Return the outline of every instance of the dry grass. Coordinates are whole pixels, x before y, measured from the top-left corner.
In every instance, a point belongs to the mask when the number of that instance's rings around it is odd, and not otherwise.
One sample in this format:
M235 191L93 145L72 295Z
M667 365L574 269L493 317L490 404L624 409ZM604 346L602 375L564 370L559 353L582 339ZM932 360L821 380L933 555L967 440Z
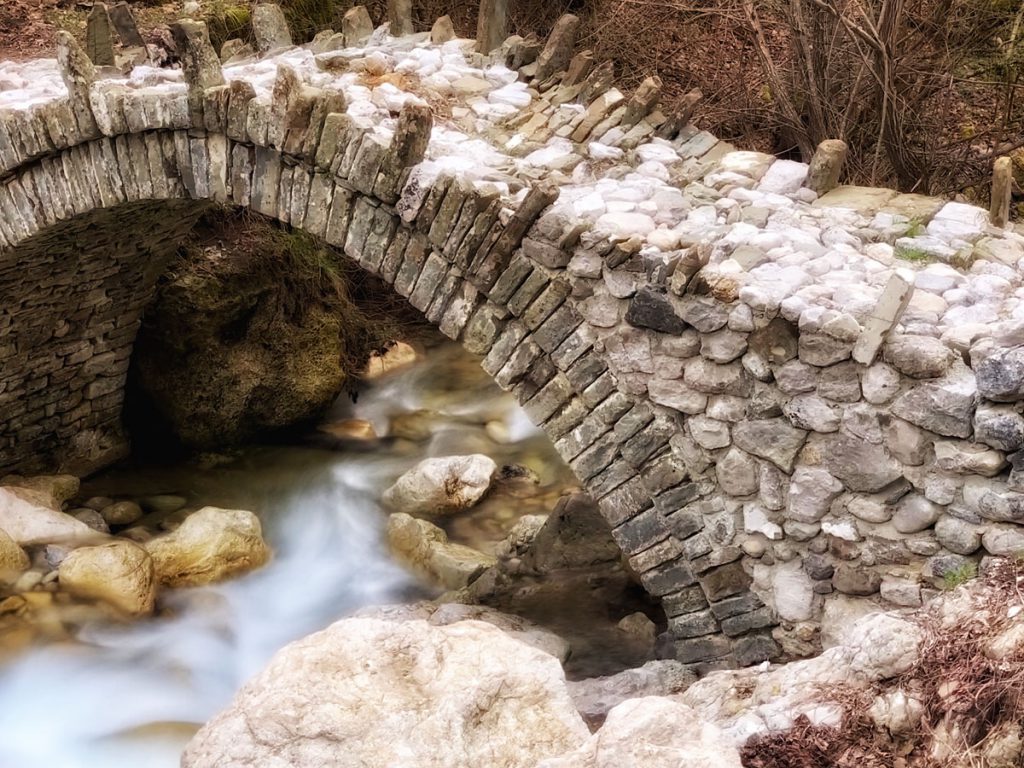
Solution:
M1017 646L1000 659L987 651L992 640L1024 619L1024 565L1016 560L997 561L981 578L983 589L968 588L975 601L969 616L948 627L936 610L922 612L920 620L926 635L916 665L906 673L871 690L822 690L823 698L837 703L845 710L841 729L814 725L805 718L799 719L791 730L754 739L741 752L746 768L942 768L1010 768L1011 764L990 760L986 753L995 735L1008 727L1024 727L1024 643ZM920 723L912 732L895 736L879 730L866 713L876 694L898 690L906 691L921 703L923 712Z

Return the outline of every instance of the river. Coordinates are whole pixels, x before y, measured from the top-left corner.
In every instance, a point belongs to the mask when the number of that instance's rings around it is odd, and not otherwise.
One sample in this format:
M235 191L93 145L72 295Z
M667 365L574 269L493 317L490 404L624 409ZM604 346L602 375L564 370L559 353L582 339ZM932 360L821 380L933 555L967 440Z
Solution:
M370 441L342 441L325 435L289 444L255 446L228 457L209 456L164 466L127 466L106 471L84 484L84 493L129 497L168 492L185 496L192 508L208 504L256 511L275 554L269 565L244 577L214 587L163 591L157 618L125 625L92 618L70 628L70 639L35 644L0 665L0 768L171 768L177 766L181 749L199 726L228 703L241 684L261 668L278 648L364 606L410 601L437 595L391 560L383 536L387 514L378 503L379 492L422 458L483 451L502 464L526 465L539 481L525 492L496 494L448 527L453 539L485 549L501 539L521 514L549 511L559 493L574 481L547 439L531 425L512 398L500 392L469 356L452 343L432 346L419 362L368 384L354 405L347 397L340 398L326 422L360 419L371 423L379 435L405 435Z

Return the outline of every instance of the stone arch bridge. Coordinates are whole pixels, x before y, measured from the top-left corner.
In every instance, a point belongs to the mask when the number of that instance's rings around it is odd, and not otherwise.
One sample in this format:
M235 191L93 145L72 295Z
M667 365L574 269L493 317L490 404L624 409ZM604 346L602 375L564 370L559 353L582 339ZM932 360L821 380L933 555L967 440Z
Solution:
M157 278L207 202L245 207L321 238L387 282L448 336L461 342L544 430L600 506L642 583L665 605L679 660L702 665L743 664L810 649L821 613L851 595L875 595L898 604L918 603L943 573L987 552L1000 554L1024 542L1015 525L1024 515L1016 458L1024 440L1024 422L1013 404L1024 394L1024 357L1017 305L1024 238L1010 227L994 228L979 208L884 190L837 187L829 157L809 166L731 147L689 124L693 98L669 115L659 109L660 82L651 78L629 95L613 87L611 68L574 49L575 18L564 17L544 44L512 37L485 56L438 24L431 34L391 35L350 14L343 34L321 34L311 46L294 47L274 6L261 7L260 54L219 61L201 24L183 20L174 29L182 70L138 66L128 74L95 67L67 34L60 37L57 59L0 68L0 471L102 465L121 449L119 420L132 343Z

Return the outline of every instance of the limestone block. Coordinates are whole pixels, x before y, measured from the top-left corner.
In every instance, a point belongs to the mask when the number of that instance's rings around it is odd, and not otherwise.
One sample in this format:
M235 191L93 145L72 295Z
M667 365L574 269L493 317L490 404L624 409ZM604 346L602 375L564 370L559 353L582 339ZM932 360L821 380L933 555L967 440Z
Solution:
M252 26L255 39L257 52L261 55L265 55L272 51L292 46L292 38L283 11L280 6L275 3L257 3L252 10Z

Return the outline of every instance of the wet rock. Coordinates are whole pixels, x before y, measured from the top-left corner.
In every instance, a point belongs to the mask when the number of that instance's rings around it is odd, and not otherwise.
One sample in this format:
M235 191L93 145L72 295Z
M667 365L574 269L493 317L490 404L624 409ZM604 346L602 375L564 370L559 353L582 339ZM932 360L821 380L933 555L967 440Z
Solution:
M461 589L471 583L496 562L494 557L460 544L449 542L447 534L443 530L427 521L414 518L404 513L395 513L389 516L387 527L387 537L391 551L414 571L431 582L449 590Z
M460 511L471 507L479 501L489 489L497 466L493 460L481 454L427 459L399 477L397 481L384 492L382 499L393 510L410 514L426 514L435 515Z
M257 764L263 768L286 768L303 765L355 765L378 768L404 764L433 768L461 765L501 765L510 768L534 768L540 760L577 749L589 735L566 690L562 668L555 658L512 638L490 624L471 620L439 627L422 620L399 622L368 618L347 619L279 651L267 667L238 693L231 705L203 727L184 751L182 768L241 768Z
M371 356L361 377L368 380L374 380L412 365L420 358L414 347L407 343L399 341L389 346L385 352Z
M272 554L263 537L259 519L250 511L224 509L208 506L191 514L172 532L147 541L144 546L152 556L157 576L161 583L171 587L198 586L219 582L242 574L264 565Z
M76 549L64 558L58 570L59 581L63 588L81 597L101 600L130 615L145 615L152 611L155 599L157 582L155 577L153 560L147 552L136 544L123 540L97 546L83 547Z
M153 512L165 514L170 514L178 511L185 507L188 502L186 498L181 496L170 494L159 494L140 498L138 503L148 512Z
M536 768L597 768L634 766L638 768L741 768L739 754L718 729L703 720L698 711L671 698L649 696L625 701L610 711L602 728L576 751L561 757L541 761Z
M99 533L105 534L109 534L109 527L106 522L98 511L88 508L70 509L69 514L76 519L84 523Z
M141 507L137 503L130 501L120 501L105 507L101 510L101 514L105 522L110 526L120 526L129 525L140 519L143 515Z
M883 359L905 375L918 379L939 377L945 373L953 359L953 352L941 341L933 337L925 336L903 335L890 337L883 349Z

